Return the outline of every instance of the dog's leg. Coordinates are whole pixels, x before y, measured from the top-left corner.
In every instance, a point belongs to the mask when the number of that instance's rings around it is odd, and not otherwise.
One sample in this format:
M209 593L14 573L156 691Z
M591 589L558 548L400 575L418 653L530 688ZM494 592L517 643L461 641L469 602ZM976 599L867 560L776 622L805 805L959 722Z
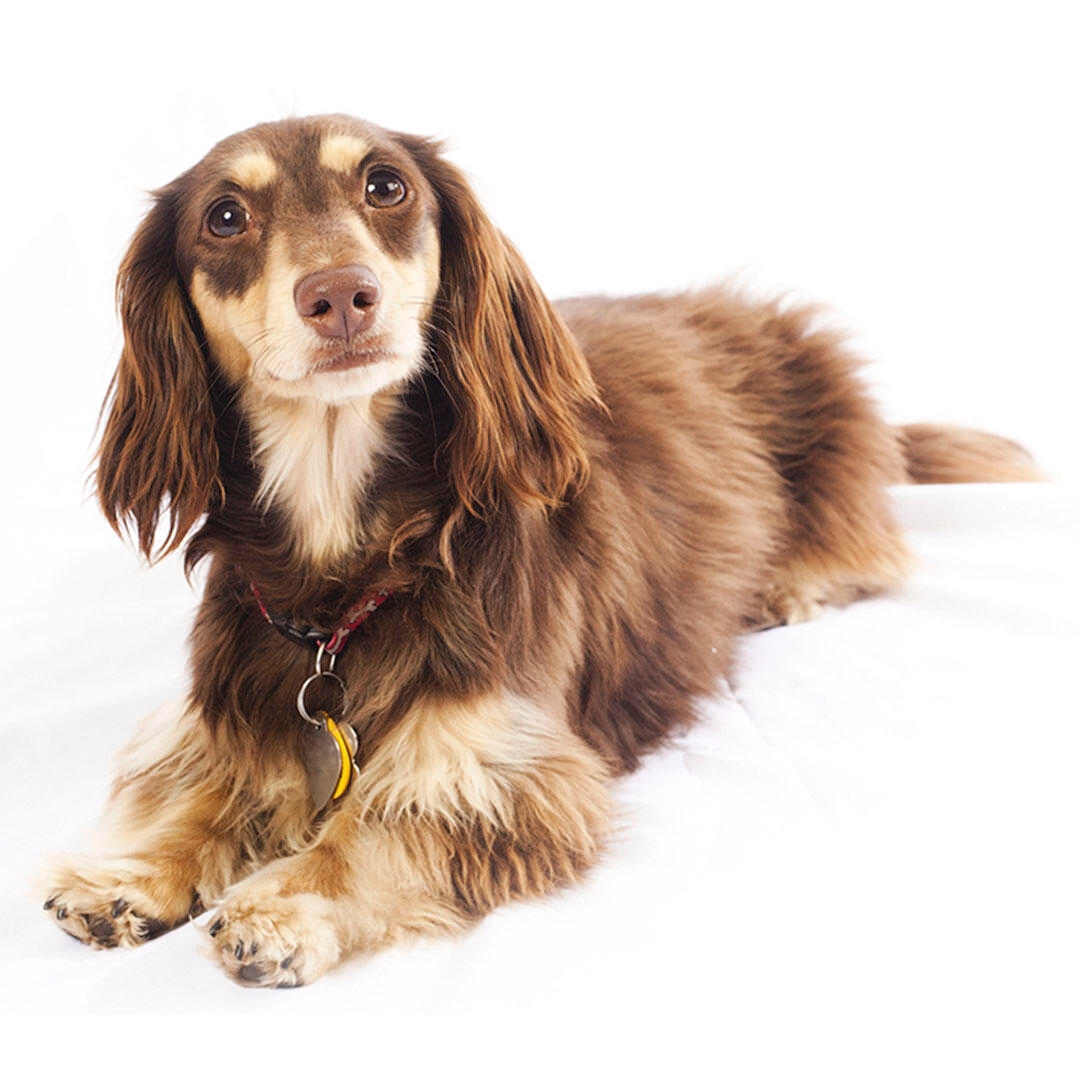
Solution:
M843 604L891 586L906 576L912 560L895 519L887 487L907 480L901 444L896 431L881 420L857 376L857 365L826 336L805 340L788 364L790 384L774 408L781 420L767 436L787 494L784 533L753 619L758 626L800 622L814 617L824 604Z
M471 702L429 702L416 706L374 751L348 793L328 819L316 842L305 852L278 860L230 889L208 928L212 950L230 976L249 986L293 986L311 982L350 954L377 950L406 935L455 932L504 901L541 894L578 878L595 858L609 825L608 773L601 760L564 726L527 701L502 694Z
M756 628L797 623L816 617L825 605L842 605L879 592L900 582L911 567L912 559L893 516L884 486L872 476L861 477L857 461L838 500L831 503L811 501L799 508L798 522L761 598Z
M148 717L118 760L116 778L103 818L83 854L54 857L38 876L46 911L71 935L96 947L135 946L172 928L219 899L226 887L250 866L250 854L244 850L243 813L250 813L254 800L244 802L235 756L218 746L197 711L189 705L164 707ZM297 799L304 794L297 779Z

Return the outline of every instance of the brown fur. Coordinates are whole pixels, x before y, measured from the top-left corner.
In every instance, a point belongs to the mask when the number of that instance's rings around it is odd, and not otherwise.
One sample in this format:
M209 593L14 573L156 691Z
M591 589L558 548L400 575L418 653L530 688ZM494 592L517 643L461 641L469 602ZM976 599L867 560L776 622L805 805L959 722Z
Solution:
M343 958L414 933L456 931L500 903L576 881L601 850L609 821L607 782L692 720L694 701L730 668L734 638L744 629L799 619L898 581L909 559L888 505L887 485L914 479L1019 478L1014 449L987 436L885 426L865 395L854 358L804 310L746 302L720 287L690 294L550 303L435 144L337 116L267 125L231 138L158 194L120 269L119 294L126 341L108 404L97 477L103 509L113 526L129 525L147 556L188 542L187 561L212 560L194 631L191 700L154 716L124 758L93 855L59 860L50 873L48 908L71 934L96 945L133 944L211 904L209 948L233 977L252 985L293 985L314 979ZM348 719L360 735L359 776L336 806L317 816L309 802L297 754L303 724L293 703L313 657L264 622L248 585L254 580L272 612L330 630L357 597L385 587L395 594L351 639L336 668L349 687ZM293 282L317 269L361 262L384 286L375 326L363 340L379 358L342 375L322 373L333 347L305 327L291 304ZM373 165L396 169L409 195L398 207L377 207L364 198L364 175ZM244 201L248 229L226 240L206 232L205 214L224 195Z
M904 450L909 478L913 483L926 484L986 482L1021 482L1045 480L1046 476L1026 450L1015 442L990 433L952 426L921 423L905 425L899 429L900 442Z

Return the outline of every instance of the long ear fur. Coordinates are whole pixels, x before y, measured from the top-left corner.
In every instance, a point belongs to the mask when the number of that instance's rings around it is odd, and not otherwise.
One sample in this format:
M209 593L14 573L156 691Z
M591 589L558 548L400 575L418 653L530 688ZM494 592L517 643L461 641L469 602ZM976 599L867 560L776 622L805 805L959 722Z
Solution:
M121 265L117 281L117 300L124 331L124 347L102 411L108 410L98 457L96 488L105 517L119 533L128 525L137 536L140 551L152 560L159 522L167 515L167 529L155 556L159 558L177 548L220 489L214 411L211 403L206 364L193 323L194 318L175 264L175 190L166 188L156 193L154 206L140 226Z
M551 508L585 484L589 464L578 425L583 409L600 407L598 393L584 358L563 320L541 291L518 252L488 220L461 171L440 157L437 143L409 137L405 141L436 191L440 202L441 281L433 315L433 345L438 377L451 399L456 421L443 451L448 455L450 479L465 509L478 515L507 494Z

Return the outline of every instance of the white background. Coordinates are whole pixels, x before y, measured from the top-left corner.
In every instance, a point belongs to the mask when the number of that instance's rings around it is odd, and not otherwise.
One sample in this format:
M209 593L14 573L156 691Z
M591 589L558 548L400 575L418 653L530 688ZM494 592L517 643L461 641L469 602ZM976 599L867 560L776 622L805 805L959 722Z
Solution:
M495 221L513 238L550 295L678 289L730 276L759 294L780 292L829 304L872 365L867 373L887 415L893 420L940 419L983 425L1026 441L1055 476L1077 479L1073 397L1076 386L1080 232L1077 112L1080 67L1067 4L789 2L604 4L550 2L534 5L326 0L307 4L98 4L40 15L25 6L5 17L2 305L4 328L0 472L8 505L3 541L22 590L49 574L48 553L64 548L63 521L83 501L98 408L120 346L112 295L114 270L146 203L144 194L189 166L215 141L244 126L290 114L348 111L393 128L447 137L451 156L469 172ZM154 574L180 574L174 561Z
M307 4L93 4L49 16L21 8L5 24L4 283L4 461L19 465L5 480L32 506L83 479L97 412L120 343L112 303L113 274L151 190L190 166L215 141L244 126L290 114L348 111L393 128L446 137L454 159L469 172L494 218L520 247L549 294L669 290L732 276L760 292L783 292L827 303L873 365L869 375L888 414L897 419L944 419L980 424L1025 439L1056 474L1076 474L1070 420L1079 353L1076 325L1080 243L1077 53L1065 3L911 2L901 6L838 2L493 4L326 0Z

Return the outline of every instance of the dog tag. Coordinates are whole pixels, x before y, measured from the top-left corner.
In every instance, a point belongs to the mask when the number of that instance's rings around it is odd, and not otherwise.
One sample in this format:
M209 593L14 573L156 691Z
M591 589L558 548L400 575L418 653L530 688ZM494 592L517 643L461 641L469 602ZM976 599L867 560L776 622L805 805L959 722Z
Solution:
M354 760L358 747L358 737L351 725L334 721L327 713L320 711L314 716L314 722L306 725L302 741L301 754L311 796L317 810L321 810L332 800L338 798L345 792L356 768Z

